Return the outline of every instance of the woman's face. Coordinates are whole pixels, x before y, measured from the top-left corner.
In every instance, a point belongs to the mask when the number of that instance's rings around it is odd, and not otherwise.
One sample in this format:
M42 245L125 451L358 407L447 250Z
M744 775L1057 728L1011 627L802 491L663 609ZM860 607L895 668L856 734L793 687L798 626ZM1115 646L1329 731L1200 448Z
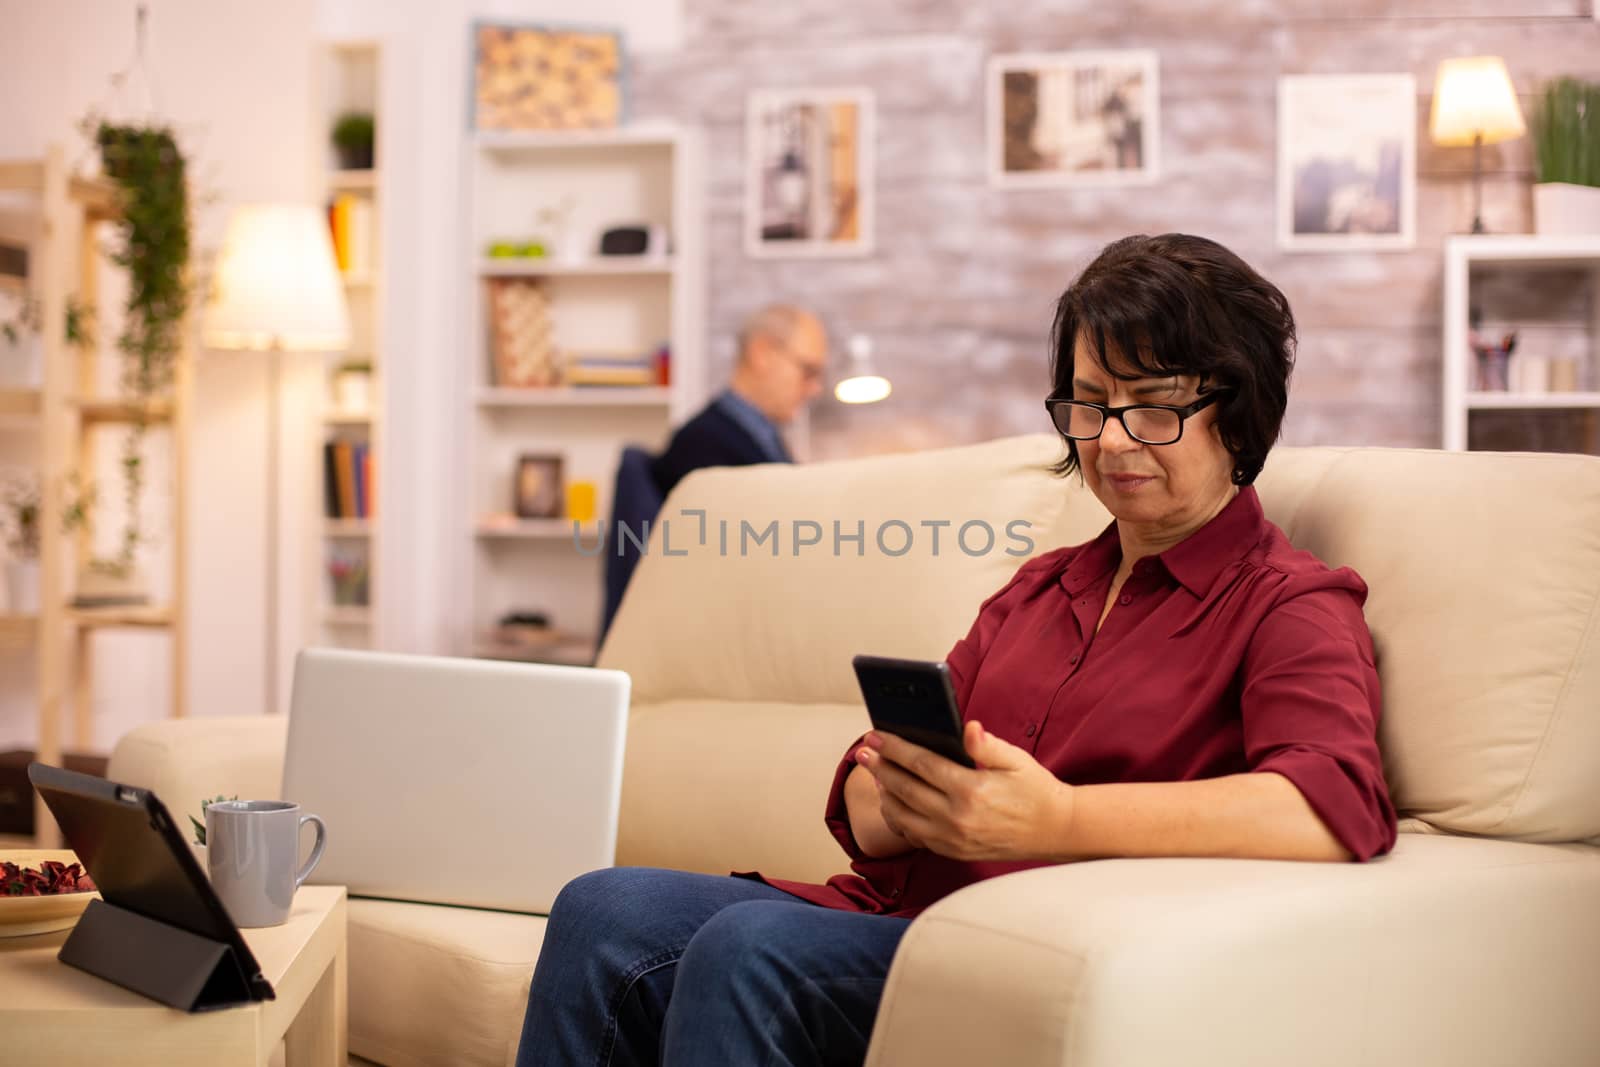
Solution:
M1232 495L1233 458L1222 443L1215 423L1216 407L1211 405L1185 420L1179 441L1165 445L1148 445L1129 437L1119 419L1108 418L1098 440L1075 442L1083 475L1092 491L1119 522L1148 526L1155 530L1195 528L1209 520ZM1080 334L1074 349L1073 398L1116 407L1133 404L1186 406L1198 398L1200 381L1192 375L1128 380L1115 379L1099 361L1093 344Z

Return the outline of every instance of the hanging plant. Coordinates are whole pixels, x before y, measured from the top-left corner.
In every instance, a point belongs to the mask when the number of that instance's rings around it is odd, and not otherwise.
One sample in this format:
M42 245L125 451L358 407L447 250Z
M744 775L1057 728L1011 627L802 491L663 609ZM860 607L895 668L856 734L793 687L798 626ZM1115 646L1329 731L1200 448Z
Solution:
M112 125L101 121L94 132L105 176L120 188L122 209L118 241L109 258L128 273L128 293L117 347L122 357L121 387L135 414L121 453L125 514L121 541L114 557L94 561L94 568L124 578L132 571L136 549L144 541L140 511L146 468L144 453L150 403L171 392L181 347L181 331L189 303L190 218L185 159L167 126Z

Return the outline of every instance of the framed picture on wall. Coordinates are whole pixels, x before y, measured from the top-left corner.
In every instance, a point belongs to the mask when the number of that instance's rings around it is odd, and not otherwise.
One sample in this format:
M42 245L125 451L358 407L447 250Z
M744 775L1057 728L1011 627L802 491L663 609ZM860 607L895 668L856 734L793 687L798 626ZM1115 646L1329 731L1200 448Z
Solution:
M519 457L515 477L513 500L515 514L521 519L561 518L564 508L563 460L561 456L550 454L525 454Z
M747 105L745 231L746 251L753 257L859 256L871 253L874 239L873 171L874 109L872 96L866 90L764 90L751 93Z
M625 54L621 34L615 30L478 22L472 26L473 79L468 127L478 131L525 131L617 127L624 119Z
M1159 169L1159 78L1157 53L1148 50L1001 54L989 59L987 82L987 153L990 184L1001 188L1020 188L1147 183L1156 179Z
M1278 81L1277 231L1279 247L1292 250L1408 249L1415 246L1417 94L1415 80L1410 74L1365 74L1357 75L1286 76Z

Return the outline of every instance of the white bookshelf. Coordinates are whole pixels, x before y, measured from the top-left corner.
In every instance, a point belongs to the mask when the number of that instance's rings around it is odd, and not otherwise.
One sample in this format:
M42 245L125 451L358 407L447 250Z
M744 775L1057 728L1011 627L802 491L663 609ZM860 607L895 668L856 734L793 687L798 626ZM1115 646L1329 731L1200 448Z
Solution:
M1485 410L1577 409L1600 408L1600 392L1588 391L1549 393L1473 392L1467 394L1466 403L1469 410Z
M373 481L383 481L383 319L385 315L383 265L384 115L380 106L385 61L381 42L374 39L335 39L318 42L318 99L313 131L325 205L343 196L362 210L367 221L352 238L359 254L341 272L351 323L351 341L347 351L330 355L323 372L316 425L320 435L314 453L318 516L317 546L310 559L310 644L359 648L380 648L378 596L382 540L378 515L384 495L375 484L368 491L372 506L365 517L329 516L327 506L323 446L330 441L364 446L373 456ZM335 121L345 112L365 112L374 115L377 144L372 168L342 169L329 137ZM365 561L367 597L363 604L337 603L330 566L335 558ZM366 362L371 368L367 405L356 410L341 405L334 386L339 367L347 362Z
M602 275L672 275L677 265L672 257L645 255L629 255L571 261L550 260L536 257L512 257L500 258L486 257L479 262L478 272L481 277L544 277Z
M684 142L685 131L674 123L659 121L631 123L616 129L584 129L516 132L510 131L488 131L476 133L473 138L479 153L487 154L593 148L609 152L630 148L662 148L673 151Z
M598 522L580 523L575 534L572 520L559 518L547 519L532 519L498 520L485 518L479 521L475 532L480 539L515 541L572 541L576 538L586 545L593 545L600 526Z
M481 388L477 394L477 403L482 408L531 408L567 407L590 408L634 407L666 407L671 405L672 389L661 387L571 387L537 389L497 388Z
M659 451L674 427L705 402L703 216L700 142L696 131L654 122L613 130L475 134L468 137L467 219L461 264L468 296L462 359L467 410L461 421L469 476L460 485L463 572L469 583L469 624L451 643L457 654L582 663L591 658L602 605L603 560L594 547L611 510L613 482L622 449L631 443ZM549 302L553 342L564 353L644 354L665 342L671 350L670 381L666 386L519 388L495 382L487 316L489 283L498 278L536 278ZM514 476L521 455L560 456L565 484L588 482L595 486L595 521L583 523L577 544L570 517L514 518ZM669 249L641 256L598 256L599 234L610 226L661 226L669 235ZM551 639L528 647L497 639L496 623L511 613L539 613L551 620ZM546 242L549 258L490 257L494 242ZM563 243L539 224L540 209L570 202Z
M336 519L330 518L325 521L324 536L330 539L366 539L372 536L374 525L369 519Z
M1476 235L1452 237L1446 240L1443 282L1443 447L1450 450L1467 450L1471 416L1474 411L1600 412L1600 236ZM1514 392L1476 390L1476 365L1468 340L1474 275L1487 270L1529 272L1575 269L1587 271L1590 285L1589 320L1587 326L1588 352L1578 363L1578 388L1570 391ZM1516 355L1537 355L1520 344Z

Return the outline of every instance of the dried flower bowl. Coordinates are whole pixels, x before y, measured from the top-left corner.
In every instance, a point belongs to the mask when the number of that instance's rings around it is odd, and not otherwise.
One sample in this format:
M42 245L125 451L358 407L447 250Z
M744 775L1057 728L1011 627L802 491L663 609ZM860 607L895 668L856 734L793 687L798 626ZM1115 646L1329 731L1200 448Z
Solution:
M74 925L90 901L100 895L91 889L42 895L10 895L0 888L0 938L28 936L62 930ZM70 867L79 861L71 850L0 850L0 863L13 864L20 868L42 869L49 861Z

